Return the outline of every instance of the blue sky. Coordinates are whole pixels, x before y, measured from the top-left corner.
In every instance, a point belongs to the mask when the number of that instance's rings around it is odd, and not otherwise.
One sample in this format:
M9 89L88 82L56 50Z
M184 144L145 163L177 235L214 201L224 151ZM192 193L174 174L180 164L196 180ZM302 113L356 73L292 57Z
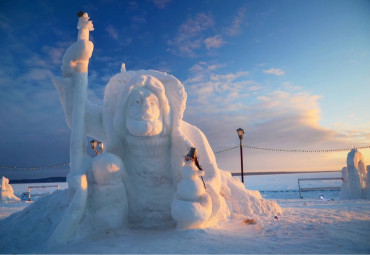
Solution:
M238 1L152 0L130 1L109 0L105 1L31 1L0 1L0 115L2 119L0 129L2 136L0 150L0 166L9 165L28 167L69 162L69 132L57 93L51 81L51 75L60 76L61 59L67 47L77 39L77 12L81 10L89 13L95 29L89 36L95 46L89 69L89 100L101 104L105 85L111 76L118 72L123 61L128 70L153 69L167 72L175 76L183 83L188 94L188 101L184 119L199 127L207 136L213 149L217 151L238 145L237 128L242 127L246 132L245 144L251 146L286 149L305 149L309 150L347 148L370 145L370 29L370 1ZM247 149L245 153L245 167L247 171L298 170L339 170L345 165L346 153L292 153L264 152ZM218 164L224 169L239 170L239 153L235 150L217 155ZM361 150L366 158L370 159L370 150Z

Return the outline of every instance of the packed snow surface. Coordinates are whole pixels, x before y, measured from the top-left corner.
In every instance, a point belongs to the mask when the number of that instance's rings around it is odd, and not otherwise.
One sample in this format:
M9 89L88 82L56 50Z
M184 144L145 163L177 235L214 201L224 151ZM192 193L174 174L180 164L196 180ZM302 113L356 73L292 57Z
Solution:
M183 230L132 230L122 229L91 237L64 245L52 247L47 247L50 230L45 228L43 222L53 220L58 211L48 212L36 211L31 215L25 215L20 225L8 227L22 214L16 213L23 209L27 210L30 206L38 207L39 203L47 203L51 205L58 201L60 207L64 205L56 198L62 195L64 191L58 191L52 196L40 198L34 203L21 203L2 204L0 208L0 253L194 253L333 253L370 253L370 200L359 199L347 200L339 200L339 191L326 191L304 192L303 199L299 198L297 178L336 177L341 177L340 171L335 173L270 175L256 176L245 176L246 187L260 190L265 199L274 199L282 208L284 213L276 218L268 216L252 216L256 223L248 225L243 221L247 218L238 215L214 228ZM19 194L28 189L26 184L13 184L15 194ZM40 222L38 225L30 226L29 220ZM320 199L320 194L330 199L335 201L328 201Z

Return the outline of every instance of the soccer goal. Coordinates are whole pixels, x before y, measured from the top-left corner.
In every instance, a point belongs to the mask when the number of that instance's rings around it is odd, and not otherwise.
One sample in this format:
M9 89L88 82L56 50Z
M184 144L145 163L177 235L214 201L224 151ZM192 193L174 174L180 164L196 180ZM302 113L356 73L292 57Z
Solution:
M34 192L32 195L32 197L43 196L51 193L48 190L48 188L56 188L58 191L60 188L60 186L58 185L40 185L38 186L30 186L28 187L28 191L23 193L22 196L22 200L32 201L31 200L31 190L40 190L43 192L39 193Z
M337 177L339 178L299 178L298 181L299 192L300 198L303 198L302 193L302 192L307 191L316 191L323 190L321 191L328 190L340 190L341 188L342 187L338 185L338 180L344 181L342 180L344 179ZM337 184L336 185L336 186L333 185ZM304 185L301 184L303 183Z

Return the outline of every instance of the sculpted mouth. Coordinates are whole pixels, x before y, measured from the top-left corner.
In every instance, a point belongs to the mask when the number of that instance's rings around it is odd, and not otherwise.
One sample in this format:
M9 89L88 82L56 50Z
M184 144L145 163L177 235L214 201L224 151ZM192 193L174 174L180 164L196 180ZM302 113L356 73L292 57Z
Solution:
M151 120L153 117L150 115L143 115L145 116L141 116L140 119L145 120Z

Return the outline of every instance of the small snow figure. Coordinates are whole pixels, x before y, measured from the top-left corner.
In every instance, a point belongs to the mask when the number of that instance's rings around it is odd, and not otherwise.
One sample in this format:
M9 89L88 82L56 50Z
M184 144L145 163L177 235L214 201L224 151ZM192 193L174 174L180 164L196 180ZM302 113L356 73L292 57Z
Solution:
M194 163L198 169L198 170L203 171L203 170L199 163L197 155L197 150L195 149L197 148L191 147L188 153L185 157L185 161L190 161L190 160L194 162ZM206 186L203 178L204 174L205 173L202 173L199 175L203 183L205 190L206 188Z
M177 187L177 191L174 199L172 203L171 214L173 218L177 221L177 227L181 229L199 228L207 222L212 212L212 204L211 199L205 188L205 184L202 178L204 175L204 171L199 171L201 168L196 156L196 148L191 148L185 159L185 165L182 170L181 174L182 178Z

